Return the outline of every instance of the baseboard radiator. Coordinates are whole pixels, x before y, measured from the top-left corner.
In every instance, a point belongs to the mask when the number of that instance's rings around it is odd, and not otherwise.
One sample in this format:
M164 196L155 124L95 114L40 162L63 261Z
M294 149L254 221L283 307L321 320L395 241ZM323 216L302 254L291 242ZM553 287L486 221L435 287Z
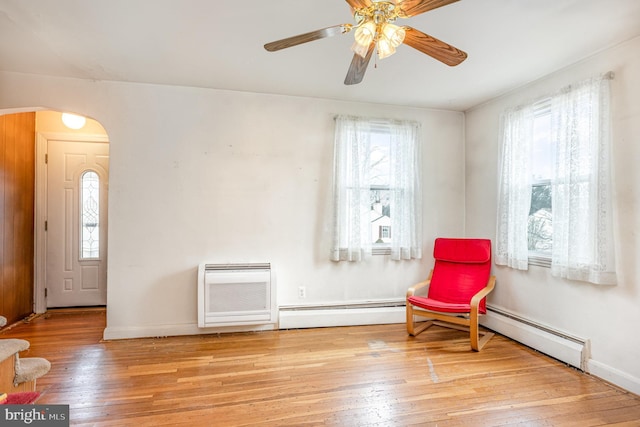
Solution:
M588 364L590 356L590 340L571 335L559 330L525 318L501 308L487 304L487 314L481 318L481 324L501 334L584 371L589 373Z
M276 282L270 263L228 264L220 264L200 263L198 270L198 327L203 328L244 325L260 325L277 323L278 313L276 298Z
M392 300L375 300L328 303L312 305L293 305L280 307L279 325L280 329L288 329L347 326L401 323L405 321L405 299L394 299Z

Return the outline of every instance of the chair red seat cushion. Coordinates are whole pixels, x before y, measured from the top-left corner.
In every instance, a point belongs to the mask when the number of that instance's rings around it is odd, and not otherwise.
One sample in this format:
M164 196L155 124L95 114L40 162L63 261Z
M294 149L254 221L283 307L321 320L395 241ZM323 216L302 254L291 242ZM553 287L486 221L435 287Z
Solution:
M408 302L413 305L424 309L437 312L456 313L469 313L471 309L470 304L456 303L449 303L428 298L416 296L412 296L408 298Z

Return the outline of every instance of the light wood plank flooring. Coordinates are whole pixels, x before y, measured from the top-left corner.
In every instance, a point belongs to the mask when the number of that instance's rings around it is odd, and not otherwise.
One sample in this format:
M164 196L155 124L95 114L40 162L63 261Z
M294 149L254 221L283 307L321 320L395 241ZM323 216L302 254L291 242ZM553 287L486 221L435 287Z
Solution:
M31 349L22 357L39 356L51 360L52 370L39 380L37 388L43 393L38 404L70 404L71 425L104 426L409 426L640 426L640 397L623 391L496 334L481 353L470 352L467 334L436 326L414 338L407 336L404 324L124 340L104 342L101 338L105 323L104 309L66 309L51 311L26 323L20 323L0 333L0 338L18 337L31 341Z

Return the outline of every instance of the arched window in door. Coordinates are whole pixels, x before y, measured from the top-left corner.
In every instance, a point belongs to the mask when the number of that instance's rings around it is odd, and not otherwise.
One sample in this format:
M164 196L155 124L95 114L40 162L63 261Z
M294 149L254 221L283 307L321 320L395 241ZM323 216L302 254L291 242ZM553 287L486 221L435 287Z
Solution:
M98 174L95 171L87 170L80 176L80 188L81 192L80 197L81 231L80 259L96 259L100 257L99 248L100 212L100 182Z

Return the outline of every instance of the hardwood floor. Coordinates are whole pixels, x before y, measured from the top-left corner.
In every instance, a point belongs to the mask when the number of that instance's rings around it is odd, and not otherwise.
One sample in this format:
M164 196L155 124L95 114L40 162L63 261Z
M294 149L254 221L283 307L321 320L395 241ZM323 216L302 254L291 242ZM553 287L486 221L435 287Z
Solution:
M31 341L31 348L24 356L46 357L52 364L51 372L38 380L37 388L42 392L38 404L70 404L71 425L104 426L243 426L266 425L309 426L323 425L340 426L599 426L603 425L640 426L640 397L623 391L496 334L481 353L470 352L467 334L435 326L415 338L408 337L403 324L125 340L104 342L101 338L105 323L105 312L101 309L53 310L0 333L0 338L18 337Z

